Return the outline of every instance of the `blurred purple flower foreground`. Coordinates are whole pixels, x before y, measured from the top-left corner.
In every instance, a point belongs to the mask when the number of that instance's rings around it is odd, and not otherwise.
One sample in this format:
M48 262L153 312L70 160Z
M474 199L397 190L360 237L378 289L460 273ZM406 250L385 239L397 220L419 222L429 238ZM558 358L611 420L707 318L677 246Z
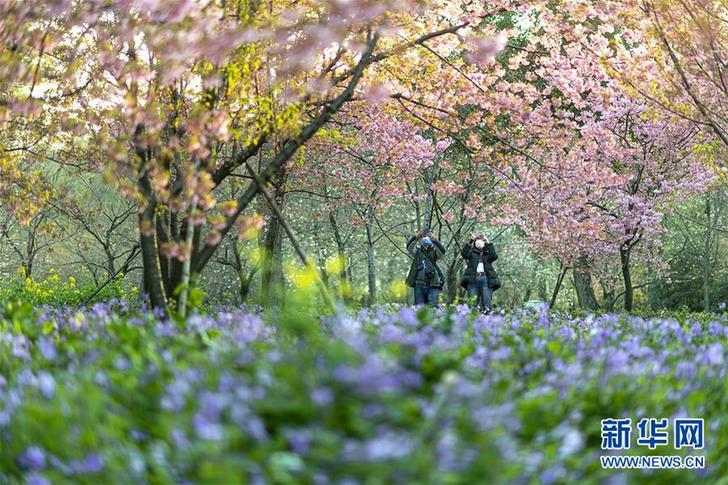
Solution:
M8 308L0 329L0 483L504 483L625 483L635 481L698 483L726 474L727 406L725 395L728 326L724 317L644 318L619 315L577 317L549 314L544 307L504 315L480 316L463 307L435 310L390 306L316 319L303 312L281 314L271 321L258 311L222 308L212 315L193 315L181 322L130 309L128 303L116 301L87 308L44 309ZM609 472L600 468L600 420L608 417L640 418L704 417L706 469ZM680 454L671 447L661 454Z

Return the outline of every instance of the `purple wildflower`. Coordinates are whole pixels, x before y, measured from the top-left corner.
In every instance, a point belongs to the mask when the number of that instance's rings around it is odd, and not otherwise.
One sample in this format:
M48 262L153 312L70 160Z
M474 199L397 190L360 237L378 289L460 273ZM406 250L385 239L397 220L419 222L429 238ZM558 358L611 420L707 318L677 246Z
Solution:
M51 482L44 477L44 476L39 473L35 471L31 471L25 475L25 480L27 485L51 485Z
M42 448L35 446L31 446L22 453L18 459L18 464L23 468L27 470L32 470L39 471L44 469L46 464L46 456L45 452Z

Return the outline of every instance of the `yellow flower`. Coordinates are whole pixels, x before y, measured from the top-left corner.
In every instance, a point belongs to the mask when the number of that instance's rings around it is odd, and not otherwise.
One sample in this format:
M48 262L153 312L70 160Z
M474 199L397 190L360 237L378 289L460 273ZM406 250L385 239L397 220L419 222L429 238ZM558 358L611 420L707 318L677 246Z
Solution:
M295 285L299 288L310 288L315 284L316 278L315 268L311 266L307 268L297 268L292 266L288 273L291 275Z
M407 296L408 292L408 288L404 281L394 281L392 284L390 289L393 296L397 299L401 299Z
M78 312L75 316L70 322L73 329L77 330L78 329L82 326L84 320L84 316L82 312Z
M326 271L331 274L340 274L344 270L345 266L345 262L343 257L337 257L330 258L327 262L326 267Z

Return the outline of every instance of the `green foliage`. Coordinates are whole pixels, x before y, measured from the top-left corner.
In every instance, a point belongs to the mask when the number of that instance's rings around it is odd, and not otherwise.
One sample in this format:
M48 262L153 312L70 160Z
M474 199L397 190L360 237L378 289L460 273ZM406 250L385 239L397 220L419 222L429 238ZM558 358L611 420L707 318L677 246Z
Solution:
M0 304L20 301L35 305L64 306L68 305L79 306L114 299L132 299L136 297L136 288L131 293L124 288L123 274L100 289L88 279L77 280L74 276L63 278L51 268L48 276L41 280L24 277L22 270L16 277L4 282L0 287Z
M662 280L650 287L647 294L651 307L655 309L663 309L675 311L700 311L704 309L704 299L702 281L696 277L687 281L672 282L668 280ZM728 273L723 272L718 278L711 280L708 286L708 294L711 310L715 309L720 304L728 304Z
M67 465L99 456L104 466L76 474L47 463L42 475L53 483L245 483L259 476L274 484L311 483L317 474L334 483L350 478L368 483L475 483L538 482L541 473L562 467L564 480L596 485L613 474L598 467L599 421L606 417L672 416L680 410L706 419L708 442L706 453L713 478L728 466L719 450L727 445L720 418L726 413L725 386L675 335L675 327L665 331L664 321L691 330L693 346L715 345L724 323L706 315L701 319L682 314L676 321L663 314L645 331L646 319L626 316L605 316L601 323L529 310L502 317L479 318L460 306L441 311L392 307L323 319L305 288L266 324L259 316L236 312L210 317L192 315L187 321L163 322L148 314L124 313L118 308L101 305L91 314L68 308L42 317L29 303L8 303L0 327L0 375L8 377L0 391L20 390L20 399L0 428L4 439L0 462L0 481L20 482L27 470L18 457L35 445ZM641 341L634 351L665 351L664 371L655 378L644 367L625 372L609 368L610 354L635 338ZM630 483L701 483L702 479L689 470L669 470L649 476L629 472ZM698 372L690 382L673 374L678 361L692 363ZM578 433L583 445L565 453L564 443L568 434ZM607 342L595 343L603 329L612 335ZM448 452L454 461L470 456L461 466L448 465ZM396 449L401 436L405 452Z

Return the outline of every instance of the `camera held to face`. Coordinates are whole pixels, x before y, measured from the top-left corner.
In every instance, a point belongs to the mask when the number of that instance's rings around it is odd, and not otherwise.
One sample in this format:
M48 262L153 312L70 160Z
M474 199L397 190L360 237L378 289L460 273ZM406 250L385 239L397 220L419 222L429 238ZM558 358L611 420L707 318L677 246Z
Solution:
M473 235L473 246L478 249L482 249L486 247L486 246L489 242L488 238L484 235L483 234Z

